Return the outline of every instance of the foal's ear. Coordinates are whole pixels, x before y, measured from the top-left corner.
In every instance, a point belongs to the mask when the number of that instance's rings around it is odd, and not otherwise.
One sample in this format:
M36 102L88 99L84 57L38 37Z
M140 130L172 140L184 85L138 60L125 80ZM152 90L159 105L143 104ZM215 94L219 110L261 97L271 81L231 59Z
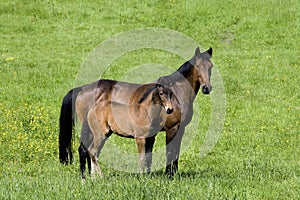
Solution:
M213 50L211 47L207 50L207 53L211 56L212 56Z
M164 89L164 86L160 84L157 84L156 86L158 89L160 91Z
M156 85L157 89L157 93L160 95L162 95L164 91L164 86L160 84L158 84Z
M199 48L198 46L195 50L195 56L199 58L201 53Z

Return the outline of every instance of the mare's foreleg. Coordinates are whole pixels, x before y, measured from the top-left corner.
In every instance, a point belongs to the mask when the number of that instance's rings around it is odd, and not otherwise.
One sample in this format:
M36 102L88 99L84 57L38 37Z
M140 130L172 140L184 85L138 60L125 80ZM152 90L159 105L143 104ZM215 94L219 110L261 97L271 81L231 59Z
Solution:
M142 173L143 173L145 168L145 149L146 139L144 138L136 138L136 141L138 149L138 151L139 165L141 172Z
M182 138L184 131L184 127L182 128L181 126L179 129L175 127L171 129L166 131L166 146L167 144L166 151L166 157L167 161L166 166L166 170L165 172L168 178L173 178L174 174L178 171L178 161L180 153L180 150Z
M151 136L153 137L146 138L145 151L145 156L146 172L149 174L151 171L152 159L152 155L153 147L155 140L155 136Z

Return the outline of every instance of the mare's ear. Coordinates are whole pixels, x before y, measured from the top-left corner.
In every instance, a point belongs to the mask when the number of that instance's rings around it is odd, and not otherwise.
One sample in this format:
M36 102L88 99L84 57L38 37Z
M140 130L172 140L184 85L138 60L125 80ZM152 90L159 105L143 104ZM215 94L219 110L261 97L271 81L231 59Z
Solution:
M162 76L164 77L160 77L157 81L157 83L165 86L170 87L173 85L172 82L172 78L168 76Z
M207 50L207 53L211 56L212 56L213 50L211 47Z
M199 48L198 46L195 50L195 56L199 58L201 53Z

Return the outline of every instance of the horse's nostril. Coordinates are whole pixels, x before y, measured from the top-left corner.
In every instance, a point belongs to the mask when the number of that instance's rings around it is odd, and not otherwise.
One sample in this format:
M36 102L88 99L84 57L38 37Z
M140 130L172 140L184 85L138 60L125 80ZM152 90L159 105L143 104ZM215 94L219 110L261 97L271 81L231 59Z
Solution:
M167 114L171 114L173 111L173 109L168 108L167 110Z
M207 86L203 86L202 89L203 94L209 94L210 92L209 88Z

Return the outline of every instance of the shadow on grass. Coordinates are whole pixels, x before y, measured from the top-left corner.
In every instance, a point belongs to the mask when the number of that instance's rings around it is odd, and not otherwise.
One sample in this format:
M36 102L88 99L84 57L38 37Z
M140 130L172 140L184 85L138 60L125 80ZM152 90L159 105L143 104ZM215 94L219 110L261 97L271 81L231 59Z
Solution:
M140 179L141 178L155 179L156 178L164 178L168 180L179 179L197 179L201 178L205 179L210 178L219 178L223 176L221 173L212 168L204 168L206 169L201 169L185 171L180 171L176 173L173 179L168 178L165 174L164 170L154 171L156 172L151 172L150 174L142 173L129 173L125 172L113 171L109 172L106 176L115 177L136 178Z

